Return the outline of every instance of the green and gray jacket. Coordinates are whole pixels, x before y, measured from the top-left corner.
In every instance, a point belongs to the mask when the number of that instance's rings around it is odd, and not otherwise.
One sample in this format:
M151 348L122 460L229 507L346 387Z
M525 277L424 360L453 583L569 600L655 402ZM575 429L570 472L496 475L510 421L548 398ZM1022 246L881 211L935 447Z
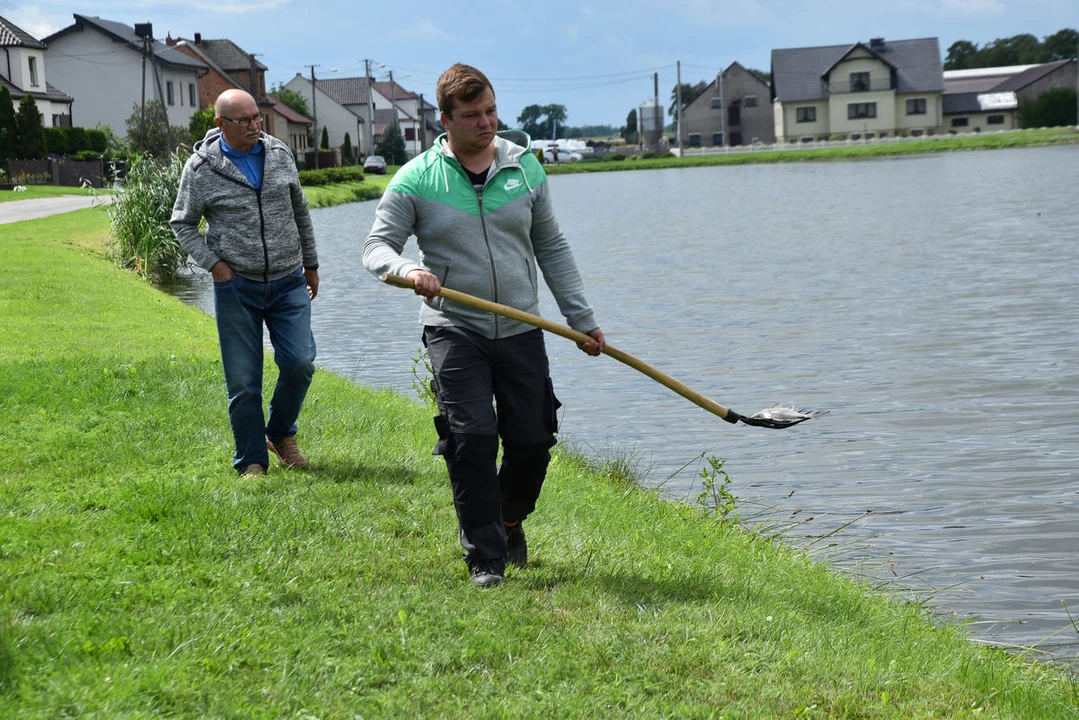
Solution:
M455 158L443 134L432 147L403 166L392 179L377 208L375 222L363 248L364 266L377 277L389 272L401 276L420 268L435 274L446 287L538 315L538 271L543 276L569 326L584 333L597 327L592 310L585 299L583 282L568 243L555 218L545 172L536 157L526 149L531 144L527 135L518 131L500 132L494 141L497 156L479 197L466 173ZM423 325L462 326L493 339L531 331L532 326L437 297L423 302L419 319ZM408 237L415 234L420 252L420 263L400 257Z
M220 259L229 264L236 273L253 280L266 282L281 278L302 267L313 268L318 264L313 228L291 150L285 143L263 132L261 139L265 153L262 187L256 190L221 149L219 129L213 128L195 147L184 168L170 223L178 240L197 265L209 271ZM202 216L208 221L205 237L197 231Z

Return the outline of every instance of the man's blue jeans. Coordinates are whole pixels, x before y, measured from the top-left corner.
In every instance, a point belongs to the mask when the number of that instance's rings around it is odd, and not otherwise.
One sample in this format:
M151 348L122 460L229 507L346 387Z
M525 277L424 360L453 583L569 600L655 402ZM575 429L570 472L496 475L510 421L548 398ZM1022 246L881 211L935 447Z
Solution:
M214 284L216 318L227 390L229 415L236 446L233 466L241 472L251 463L269 467L266 439L276 442L297 432L296 421L314 374L316 349L311 327L311 304L302 270L298 270L288 276L269 282L258 282L236 275L229 281ZM268 328L279 375L269 408L269 421L265 422L262 405L263 361L263 323Z

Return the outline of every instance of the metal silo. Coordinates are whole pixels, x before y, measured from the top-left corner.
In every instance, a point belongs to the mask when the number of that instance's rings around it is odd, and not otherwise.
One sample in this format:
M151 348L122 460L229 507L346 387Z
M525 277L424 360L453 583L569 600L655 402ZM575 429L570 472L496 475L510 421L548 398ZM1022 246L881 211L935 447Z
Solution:
M663 104L655 100L647 100L638 107L638 126L643 143L648 146L656 146L662 137L664 129L664 116L665 108Z

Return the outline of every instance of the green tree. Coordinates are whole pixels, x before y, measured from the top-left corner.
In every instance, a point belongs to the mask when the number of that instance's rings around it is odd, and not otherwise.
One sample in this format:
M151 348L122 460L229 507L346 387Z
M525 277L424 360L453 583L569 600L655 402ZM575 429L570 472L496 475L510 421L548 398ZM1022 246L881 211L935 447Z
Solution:
M628 112L625 126L620 130L619 135L629 144L634 144L638 141L637 110L633 109Z
M9 91L6 86L0 85L0 163L16 157L18 145L18 128L14 104Z
M308 118L313 117L304 96L296 92L286 88L279 82L277 85L272 88L270 94L279 101L296 112Z
M39 159L47 156L47 148L42 116L33 97L29 95L25 95L19 105L16 117L16 121L18 128L18 146L17 155L24 159Z
M407 160L404 139L399 126L395 123L387 128L382 137L381 141L377 147L375 154L382 156L386 160L387 164L399 165L404 164Z
M355 164L355 158L349 133L346 131L341 149L342 166L350 166Z
M187 128L175 126L170 128L167 124L167 116L164 105L158 99L145 104L145 128L142 134L143 152L150 154L159 159L165 159L174 152L180 150L190 153L191 137ZM142 120L140 106L136 103L131 114L125 122L128 147L138 149L140 141L140 127Z
M1047 36L1042 44L1042 62L1049 62L1067 59L1073 59L1077 57L1077 48L1079 48L1079 32L1074 29L1063 29L1054 34Z
M970 41L964 40L957 40L948 48L943 70L957 70L970 68L978 52L978 46Z
M524 107L517 119L517 123L520 128L529 135L534 138L542 137L543 131L542 121L544 110L542 106L534 104Z
M211 106L200 110L194 113L189 124L188 129L191 137L196 140L203 138L209 130L216 127L214 120L214 110Z
M710 83L706 82L702 80L695 84L687 83L677 84L672 88L670 105L668 109L668 114L677 122L679 114L678 101L679 87L681 87L681 99L683 107L687 107L692 103L709 87Z
M50 127L44 129L48 154L53 155L67 155L69 151L68 140L67 135L63 129L58 127Z
M329 144L328 131L327 127L324 126L322 130L321 142L319 146L320 150L329 150L330 148Z
M1077 91L1069 88L1057 88L1046 92L1032 102L1023 104L1020 108L1020 123L1023 128L1040 127L1051 127L1072 126L1077 124Z
M1020 34L1012 37L997 39L986 45L978 52L977 59L979 63L978 67L993 67L1028 64L1034 64L1041 61L1042 53L1041 43L1036 36L1029 34Z

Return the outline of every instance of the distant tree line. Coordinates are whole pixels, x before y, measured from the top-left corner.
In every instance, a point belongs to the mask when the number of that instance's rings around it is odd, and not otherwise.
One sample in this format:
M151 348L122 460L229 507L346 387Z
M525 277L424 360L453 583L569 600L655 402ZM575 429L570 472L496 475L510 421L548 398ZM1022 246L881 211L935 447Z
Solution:
M1046 37L1040 42L1036 36L1029 34L1021 34L1006 38L999 38L980 47L976 44L967 40L958 40L948 48L944 64L944 70L955 70L1018 65L1039 64L1060 60L1076 58L1079 41L1079 31L1066 28Z

